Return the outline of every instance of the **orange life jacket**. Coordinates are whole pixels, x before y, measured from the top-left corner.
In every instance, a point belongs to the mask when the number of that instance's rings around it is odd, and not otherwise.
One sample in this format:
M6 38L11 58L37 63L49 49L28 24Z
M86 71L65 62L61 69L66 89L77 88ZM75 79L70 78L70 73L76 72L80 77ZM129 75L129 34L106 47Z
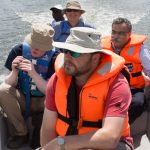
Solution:
M56 73L58 78L56 84L55 101L58 112L58 118L56 124L56 131L60 136L69 135L70 133L68 132L70 127L74 127L78 130L76 134L80 134L95 130L102 127L102 122L104 113L105 103L106 97L108 93L109 87L112 82L113 81L124 66L124 64L125 60L121 57L113 53L108 51L111 55L102 54L102 60L100 65L99 66L92 75L82 89L79 96L79 109L78 118L76 121L75 119L70 117L67 106L68 102L68 95L70 87L72 80L71 76L65 74L63 67L62 68L63 62L63 54L58 55L57 59L56 60ZM124 127L122 132L122 136L129 136L130 132L130 128L128 122L128 114L126 114L126 117L124 123ZM71 99L73 99L75 95L71 95ZM73 109L74 105L70 108Z
M146 36L142 35L138 35L132 34L130 39L129 41L121 51L120 54L125 60L126 61L125 64L128 68L130 72L130 83L131 87L138 88L144 88L145 84L144 77L142 75L142 71L143 67L142 67L139 54L140 54L140 50L143 43L146 39ZM115 52L112 47L111 42L111 36L107 36L102 38L102 47L103 49L107 49L112 51Z

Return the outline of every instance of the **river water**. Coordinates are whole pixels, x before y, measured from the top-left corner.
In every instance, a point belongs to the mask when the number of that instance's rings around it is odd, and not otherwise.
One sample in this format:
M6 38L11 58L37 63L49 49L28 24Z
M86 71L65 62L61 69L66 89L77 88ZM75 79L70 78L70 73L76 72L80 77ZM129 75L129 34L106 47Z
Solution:
M0 83L4 79L6 72L4 67L4 63L6 59L9 52L13 46L22 42L27 34L30 33L32 24L37 22L44 23L48 23L52 21L51 13L49 9L51 7L55 4L62 4L62 6L65 6L66 0L40 0L42 1L36 0L0 0ZM112 20L117 17L126 17L132 22L133 26L133 32L139 34L143 34L147 35L149 39L150 39L150 0L124 0L126 1L120 0L80 0L81 4L86 11L86 12L83 16L84 20L88 22L93 23L96 27L104 35L110 34ZM146 45L150 48L150 40L146 41Z

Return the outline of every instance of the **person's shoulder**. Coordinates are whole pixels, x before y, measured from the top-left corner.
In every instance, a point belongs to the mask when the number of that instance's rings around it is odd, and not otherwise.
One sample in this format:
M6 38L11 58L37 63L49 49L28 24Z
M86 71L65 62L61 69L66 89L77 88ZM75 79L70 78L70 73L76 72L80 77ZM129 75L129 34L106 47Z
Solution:
M131 93L129 84L125 77L122 73L119 73L112 83L109 89L109 93L108 91L110 97L116 98L117 97L123 98L124 101L127 97L130 102L131 98L130 100L131 96Z
M21 54L22 52L22 44L17 44L19 45L15 45L12 49L12 51L13 51L18 54L18 53Z
M58 50L54 48L50 51L52 54L52 55L51 59L54 63L56 58L57 57L60 52L59 50L58 52ZM50 62L51 64L51 61Z
M55 89L57 80L58 78L55 72L51 77L49 81L48 82L47 88L49 89L53 88L53 91Z
M87 27L94 28L95 30L95 26L93 24L86 22L84 22L84 26Z
M80 18L80 21L78 21L82 24L83 23L85 28L86 27L87 27L96 29L94 25L93 24L86 21L85 22L83 18Z
M54 23L53 26L54 29L62 26L62 24L66 23L66 20L62 20L64 21L59 21Z
M114 83L119 82L124 83L128 85L128 82L125 76L121 73L119 73L115 80L112 82L116 82Z
M113 81L110 87L110 88L113 92L113 90L117 91L116 90L120 92L118 93L122 92L121 93L123 92L123 94L126 89L129 93L130 89L129 84L125 76L121 73L119 73L115 79ZM120 90L123 89L125 90Z

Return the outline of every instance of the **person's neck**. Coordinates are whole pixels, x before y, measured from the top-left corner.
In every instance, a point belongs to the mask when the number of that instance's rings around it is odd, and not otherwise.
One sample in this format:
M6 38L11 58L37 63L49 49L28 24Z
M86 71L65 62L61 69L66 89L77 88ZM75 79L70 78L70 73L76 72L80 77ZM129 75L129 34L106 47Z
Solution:
M59 18L55 19L56 22L61 21L65 20L64 19L64 17Z
M69 22L71 26L72 27L76 27L78 23L77 21L69 21Z

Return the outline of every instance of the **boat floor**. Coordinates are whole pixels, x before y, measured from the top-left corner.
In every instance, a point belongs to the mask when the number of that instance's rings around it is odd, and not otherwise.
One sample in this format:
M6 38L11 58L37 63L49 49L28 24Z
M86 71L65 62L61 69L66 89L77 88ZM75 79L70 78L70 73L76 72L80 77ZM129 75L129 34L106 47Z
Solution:
M146 135L143 135L142 138L140 146L135 149L136 150L150 150L150 143Z

